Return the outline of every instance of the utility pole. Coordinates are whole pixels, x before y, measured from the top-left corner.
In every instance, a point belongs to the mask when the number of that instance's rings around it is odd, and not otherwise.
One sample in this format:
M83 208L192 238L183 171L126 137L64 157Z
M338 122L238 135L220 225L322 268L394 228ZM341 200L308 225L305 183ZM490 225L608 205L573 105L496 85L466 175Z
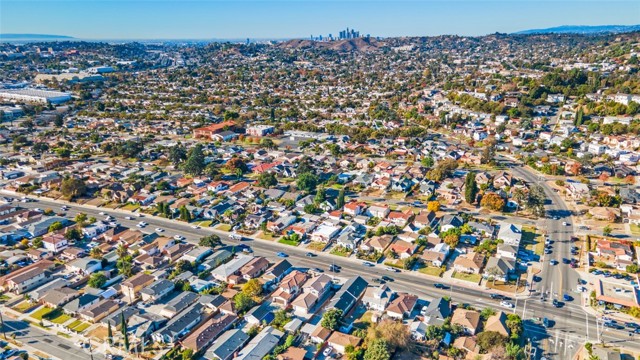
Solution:
M89 346L90 358L92 360L94 360L93 357L91 342L91 340L89 337L88 342Z

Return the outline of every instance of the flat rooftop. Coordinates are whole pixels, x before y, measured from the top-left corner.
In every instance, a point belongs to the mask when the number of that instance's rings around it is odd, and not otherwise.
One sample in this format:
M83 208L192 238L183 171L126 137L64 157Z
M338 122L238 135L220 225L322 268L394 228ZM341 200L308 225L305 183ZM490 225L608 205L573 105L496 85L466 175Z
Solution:
M604 301L609 303L616 304L628 307L633 307L640 306L640 301L637 289L631 285L609 282L599 279L596 288L596 299L600 301Z

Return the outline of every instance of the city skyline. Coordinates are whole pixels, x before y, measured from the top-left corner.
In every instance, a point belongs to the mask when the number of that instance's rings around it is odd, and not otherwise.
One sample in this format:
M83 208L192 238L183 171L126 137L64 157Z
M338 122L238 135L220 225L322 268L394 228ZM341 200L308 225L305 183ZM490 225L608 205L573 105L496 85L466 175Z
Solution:
M318 35L335 34L346 27L358 29L364 34L383 37L404 36L460 35L475 36L498 32L509 33L523 30L564 25L578 25L637 24L640 4L632 1L567 1L557 2L530 0L506 1L402 1L398 2L376 1L351 1L345 2L323 1L191 1L183 2L150 0L129 2L119 1L17 1L7 0L0 5L0 33L47 34L70 36L81 39L253 39L308 38L310 34ZM29 21L23 21L28 13Z

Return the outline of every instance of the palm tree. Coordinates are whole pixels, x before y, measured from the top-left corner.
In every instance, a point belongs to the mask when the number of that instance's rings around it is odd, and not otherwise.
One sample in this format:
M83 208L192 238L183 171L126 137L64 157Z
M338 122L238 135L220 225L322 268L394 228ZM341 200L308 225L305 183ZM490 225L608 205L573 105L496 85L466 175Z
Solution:
M510 342L506 344L505 349L505 353L509 359L513 360L517 360L521 359L524 354L523 349L522 347L517 344Z
M128 249L123 245L125 244L121 244L117 247L116 251L116 255L117 254L120 259L128 254Z

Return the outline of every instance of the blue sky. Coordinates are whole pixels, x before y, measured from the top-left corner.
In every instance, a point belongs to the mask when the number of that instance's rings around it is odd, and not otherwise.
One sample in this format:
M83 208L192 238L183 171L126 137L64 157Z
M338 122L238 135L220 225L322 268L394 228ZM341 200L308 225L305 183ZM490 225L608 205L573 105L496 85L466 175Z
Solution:
M0 33L22 33L66 35L87 39L132 39L291 38L330 33L337 34L339 30L350 27L375 36L425 36L442 34L481 35L496 32L508 32L569 24L573 25L634 24L640 23L640 1L592 0L505 0L499 1L465 0L438 1L434 0L390 1L377 0L335 1L322 0L256 1L237 0L233 1L211 0L190 1L162 0L127 1L123 0L54 0L42 1L20 0L0 0Z

